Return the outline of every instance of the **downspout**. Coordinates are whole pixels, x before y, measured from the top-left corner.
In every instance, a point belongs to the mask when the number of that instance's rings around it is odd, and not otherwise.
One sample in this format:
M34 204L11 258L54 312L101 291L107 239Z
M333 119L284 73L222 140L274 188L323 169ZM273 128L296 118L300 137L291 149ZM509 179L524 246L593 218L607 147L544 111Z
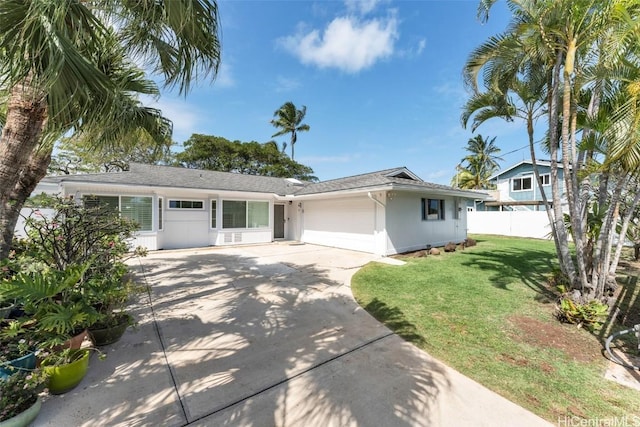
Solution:
M370 199L380 206L385 210L385 219L386 217L386 205L374 197L373 196L370 191L367 194ZM382 256L386 256L387 252L387 242L386 244L387 238L386 233L385 231L385 236L383 236L385 241L383 247L383 251ZM377 217L377 213L375 213L374 227L377 229L377 224L378 220ZM385 225L385 229L386 231L386 227Z
M382 202L375 198L373 196L370 191L367 194L369 198L375 202L375 203L384 208L386 208L386 205L382 203Z

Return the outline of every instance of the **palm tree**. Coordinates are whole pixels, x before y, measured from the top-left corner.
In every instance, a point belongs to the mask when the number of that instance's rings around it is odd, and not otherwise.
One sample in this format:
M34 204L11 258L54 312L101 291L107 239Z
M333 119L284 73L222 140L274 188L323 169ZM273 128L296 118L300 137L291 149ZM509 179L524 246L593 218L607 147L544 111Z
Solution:
M181 94L186 94L195 80L208 76L215 77L220 61L217 6L214 0L188 0L177 2L135 2L110 0L53 2L44 0L3 0L0 4L0 96L6 97L6 111L0 140L0 260L8 253L17 215L26 198L45 174L51 158L52 142L63 135L72 136L84 133L93 137L95 144L119 143L127 133L142 127L158 140L163 140L171 130L170 122L163 118L160 111L144 107L137 99L138 94L159 95L159 90L133 62L134 58L163 79L164 87L177 87Z
M495 145L495 136L491 139L483 137L479 134L474 137L469 139L465 148L470 154L466 156L463 160L467 164L462 168L473 178L470 180L464 180L473 187L462 187L462 188L485 189L489 188L489 177L500 168L498 162L504 160L496 155L502 150Z
M610 121L603 121L599 112L605 103L622 93L629 99L633 91L629 76L638 75L638 47L633 34L637 34L640 11L637 2L618 0L599 2L588 0L557 0L553 1L509 0L513 16L506 33L490 39L472 53L465 69L466 80L477 90L477 77L482 74L487 92L504 96L517 90L517 75L526 75L537 67L545 79L546 102L554 216L552 224L561 267L584 299L603 297L604 284L609 274L611 244L618 205L631 178L638 170L637 125L640 114L609 113ZM588 211L595 198L600 212L606 210L597 244L589 246ZM557 168L560 161L564 168L570 223L568 228L563 222L558 187ZM479 11L485 19L494 0L481 0ZM575 265L569 253L568 231L572 235L576 254ZM504 107L509 103L502 102L500 116L509 119L515 114ZM616 108L620 111L631 104L622 102ZM621 129L633 129L633 137ZM592 182L599 182L599 188L593 189ZM475 119L485 120L481 114Z
M296 109L296 106L291 102L287 102L274 112L274 119L270 121L273 126L280 129L271 138L290 133L291 135L290 143L291 149L291 159L294 160L294 146L297 141L297 132L306 131L310 131L310 126L302 123L306 114L306 106L303 106L301 110Z

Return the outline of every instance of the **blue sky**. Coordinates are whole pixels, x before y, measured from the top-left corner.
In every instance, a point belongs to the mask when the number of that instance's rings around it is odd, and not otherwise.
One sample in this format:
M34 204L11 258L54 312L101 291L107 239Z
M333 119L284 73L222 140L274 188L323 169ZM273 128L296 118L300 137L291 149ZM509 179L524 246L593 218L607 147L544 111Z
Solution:
M288 100L307 107L306 123L310 125L310 131L299 134L295 155L296 160L313 168L316 176L324 180L404 165L427 181L449 185L456 166L465 155L464 146L473 133L460 126L460 111L467 97L460 72L469 53L482 42L505 28L509 16L503 4L495 5L488 23L482 24L476 19L477 1L451 0L391 1L387 0L307 1L223 1L219 2L222 36L222 65L216 81L200 83L185 99L165 90L157 105L174 123L174 140L181 144L193 133L210 134L233 140L267 142L276 131L269 122L275 110ZM505 153L526 146L525 127L520 123L508 123L495 119L484 124L477 132L496 138L496 143ZM527 158L527 149L504 155L503 167ZM279 144L288 140L287 135L276 138Z

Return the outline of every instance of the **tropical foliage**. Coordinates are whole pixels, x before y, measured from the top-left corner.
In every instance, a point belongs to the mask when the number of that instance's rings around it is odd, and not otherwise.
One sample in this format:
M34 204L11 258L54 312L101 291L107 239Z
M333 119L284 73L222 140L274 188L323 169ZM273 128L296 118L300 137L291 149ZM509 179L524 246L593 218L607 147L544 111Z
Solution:
M472 138L470 138L465 149L470 153L463 159L456 175L452 180L452 184L459 188L468 189L490 189L489 177L499 169L498 161L503 160L496 155L501 151L495 144L495 137L491 139L484 138L479 134Z
M129 136L130 140L115 146L97 146L87 139L80 136L69 138L62 138L57 145L48 168L48 174L55 175L67 175L80 173L115 172L129 170L130 163L158 164L172 164L173 154L171 150L172 140L168 137L160 141L153 139L143 128L135 131Z
M296 162L280 151L276 142L272 141L262 144L254 141L248 142L230 141L222 137L194 134L184 143L184 150L176 155L176 161L184 167L246 174L288 178L295 178L308 181L317 181L311 168Z
M299 111L297 108L292 102L287 102L274 112L274 119L269 122L274 126L280 130L271 136L272 138L291 133L290 141L291 153L291 159L294 160L294 148L297 141L297 133L303 131L310 131L310 126L309 125L302 123L306 115L306 106L304 106Z
M159 96L159 87L135 64L141 64L159 78L164 86L177 89L181 94L186 94L196 79L216 76L220 60L219 26L217 5L214 0L188 0L176 2L98 0L94 1L4 0L0 4L0 91L6 107L0 145L0 258L5 258L8 253L21 206L46 172L51 158L53 142L64 135L73 137L80 136L96 145L105 147L126 145L135 139L129 137L141 128L155 140L163 143L171 133L171 123L157 110L143 106L137 95Z
M640 164L640 145L638 141L638 124L640 120L640 62L639 58L640 2L633 0L613 0L605 3L588 0L508 0L512 17L507 29L501 34L492 37L473 51L467 61L464 72L466 83L475 91L463 114L463 124L475 115L474 127L495 116L510 120L517 118L526 120L531 152L534 159L533 124L538 119L546 120L546 142L551 168L551 200L546 202L561 269L571 283L571 298L578 304L600 299L606 302L615 288L615 273L624 238L618 240L614 249L615 229L626 230L632 215L621 216L622 201L627 201L625 212L632 212L640 199L632 193ZM564 220L558 171L559 165L563 166L569 225ZM480 1L479 15L486 19L495 0ZM595 227L589 219L598 216L600 224ZM572 239L576 256L572 257L569 243Z

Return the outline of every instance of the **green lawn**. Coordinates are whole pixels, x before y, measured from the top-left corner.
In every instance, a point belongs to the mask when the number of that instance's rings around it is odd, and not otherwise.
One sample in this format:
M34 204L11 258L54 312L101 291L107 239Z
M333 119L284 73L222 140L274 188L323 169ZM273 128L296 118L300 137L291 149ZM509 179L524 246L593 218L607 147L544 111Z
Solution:
M362 306L400 335L442 361L498 393L554 423L564 415L602 419L636 414L640 405L640 392L603 379L603 374L608 362L601 354L603 337L559 323L553 316L556 295L547 286L546 279L556 264L553 243L539 240L478 235L478 245L466 250L423 258L403 257L407 264L399 266L371 263L359 271L352 280L353 294ZM628 287L636 287L634 279ZM632 289L633 293L638 301L636 289Z

